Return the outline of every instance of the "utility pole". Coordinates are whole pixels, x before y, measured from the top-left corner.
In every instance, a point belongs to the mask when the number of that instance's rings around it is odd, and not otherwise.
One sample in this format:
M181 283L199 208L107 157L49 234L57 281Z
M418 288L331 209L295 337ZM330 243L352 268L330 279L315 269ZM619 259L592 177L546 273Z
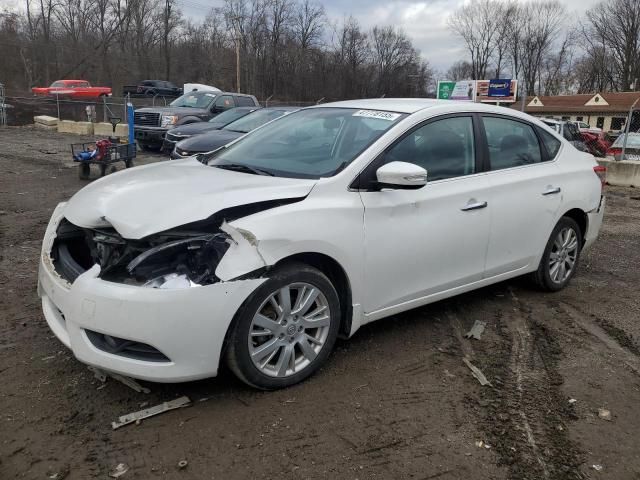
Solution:
M241 76L240 69L241 71L240 52L240 44L241 40L240 31L240 27L239 23L241 17L237 16L233 19L236 41L236 78L237 92L240 93L241 91Z
M169 21L171 13L171 4L172 0L166 0L165 6L164 31L165 69L165 78L168 82L170 80L171 68L170 64L169 41Z

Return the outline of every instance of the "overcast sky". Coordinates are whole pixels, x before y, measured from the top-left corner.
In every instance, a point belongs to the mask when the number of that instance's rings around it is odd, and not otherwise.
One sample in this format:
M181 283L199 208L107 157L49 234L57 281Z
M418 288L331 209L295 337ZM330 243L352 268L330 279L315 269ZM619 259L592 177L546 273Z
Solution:
M467 58L462 43L447 28L446 22L449 13L465 3L465 0L429 0L425 1L411 0L317 0L323 4L331 22L338 21L351 14L366 28L376 25L394 25L402 28L427 60L437 69L445 72L454 61ZM223 0L177 0L185 15L192 17L201 16L201 10L193 5L209 4L213 7L222 5ZM582 16L587 9L596 4L598 0L562 0L569 13L567 19L573 19Z

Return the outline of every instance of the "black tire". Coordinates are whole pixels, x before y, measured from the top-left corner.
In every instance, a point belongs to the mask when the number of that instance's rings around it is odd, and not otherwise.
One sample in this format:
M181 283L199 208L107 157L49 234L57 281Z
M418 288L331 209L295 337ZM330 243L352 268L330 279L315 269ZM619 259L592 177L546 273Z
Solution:
M125 160L125 168L132 168L134 166L134 162L133 159L127 159L129 160Z
M105 164L101 164L99 165L100 173L100 177L104 177L106 175L107 169L107 165Z
M547 243L539 265L537 270L531 274L531 280L540 289L546 291L559 291L567 286L575 274L579 264L581 250L583 243L582 233L580 228L576 221L569 217L562 217L558 222L554 228ZM554 248L554 244L561 231L566 229L571 229L575 233L577 240L577 249L574 264L569 274L562 281L553 281L551 274L551 267L550 265L552 252Z
M225 356L226 363L230 369L240 380L253 387L265 390L273 390L290 386L302 381L317 371L327 360L335 343L339 329L341 318L340 302L337 292L328 278L319 270L303 263L290 263L276 269L269 275L269 279L251 294L236 313L228 337L228 341ZM309 284L319 289L327 301L331 319L327 336L325 341L317 355L309 364L300 371L284 377L271 376L260 371L253 363L250 357L248 339L253 318L262 304L273 293L283 287L291 284L300 282Z
M90 164L86 163L80 163L79 166L79 179L84 180L88 180L90 176Z

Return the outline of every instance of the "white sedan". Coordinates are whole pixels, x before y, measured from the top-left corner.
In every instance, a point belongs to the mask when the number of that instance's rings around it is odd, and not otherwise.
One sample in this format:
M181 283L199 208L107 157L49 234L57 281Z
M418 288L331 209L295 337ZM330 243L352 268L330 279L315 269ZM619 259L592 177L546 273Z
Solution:
M308 377L326 362L338 335L348 338L366 323L526 273L543 290L554 291L565 287L575 274L581 252L595 240L603 218L602 167L535 118L516 111L484 105L420 99L375 99L341 102L304 109L267 124L235 142L209 154L134 168L97 180L57 206L44 236L38 284L45 318L55 334L83 362L113 372L151 381L176 382L216 376L222 361L244 382L264 390L289 386Z

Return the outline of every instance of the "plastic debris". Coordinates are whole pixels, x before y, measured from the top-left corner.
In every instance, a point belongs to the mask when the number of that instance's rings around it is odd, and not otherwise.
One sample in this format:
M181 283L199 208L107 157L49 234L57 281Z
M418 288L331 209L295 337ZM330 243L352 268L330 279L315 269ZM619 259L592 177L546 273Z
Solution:
M463 361L468 367L471 371L473 375L479 382L483 386L487 385L492 386L491 384L481 370L476 367L471 363L467 357L463 357Z
M177 465L179 469L183 469L186 468L188 464L187 460L183 459L184 460L180 460Z
M105 383L108 376L122 383L137 392L146 394L150 393L150 389L144 387L137 382L132 378L123 376L116 373L108 372L102 370L92 366L89 366L88 369L94 373L94 377L100 381L100 382Z
M489 444L483 441L476 441L475 443L476 447L481 448L490 449L491 447Z
M603 470L603 466L599 464L596 464L592 465L592 468L597 471L601 471Z
M140 423L143 419L163 413L167 411L188 406L191 404L191 400L187 396L183 396L171 401L170 401L142 410L118 417L118 421L112 422L112 427L114 430L131 423Z
M470 330L464 335L467 338L473 338L479 340L481 340L481 336L486 326L486 322L476 320L474 324Z
M124 463L120 463L117 465L109 472L109 476L113 478L118 478L123 475L129 470L129 466Z
M568 403L571 404L575 404L577 401L577 399L572 398L568 400Z
M612 420L611 413L610 411L604 408L599 408L598 413L599 418L604 419L602 420L610 421Z

